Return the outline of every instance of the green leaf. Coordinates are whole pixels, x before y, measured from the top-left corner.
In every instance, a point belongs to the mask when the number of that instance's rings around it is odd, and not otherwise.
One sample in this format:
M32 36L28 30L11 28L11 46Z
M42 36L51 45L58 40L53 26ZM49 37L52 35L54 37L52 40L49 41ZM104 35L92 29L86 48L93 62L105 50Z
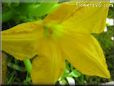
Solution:
M6 22L10 20L12 18L13 14L13 12L11 11L6 11L8 12L3 12L2 15L2 22Z
M28 16L31 16L40 17L45 15L51 11L56 8L57 4L58 3L40 3L42 4L38 4L34 5L36 4L28 5L28 6L26 10L29 11L26 13L30 15Z

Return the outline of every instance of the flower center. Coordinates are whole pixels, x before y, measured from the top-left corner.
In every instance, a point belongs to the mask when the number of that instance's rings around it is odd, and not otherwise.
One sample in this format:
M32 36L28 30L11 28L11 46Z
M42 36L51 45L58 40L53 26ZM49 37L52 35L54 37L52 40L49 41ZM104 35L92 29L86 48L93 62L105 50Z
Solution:
M55 37L53 38L58 37L62 35L62 26L58 24L47 24L49 25L44 25L44 35L49 38L52 37L50 38Z

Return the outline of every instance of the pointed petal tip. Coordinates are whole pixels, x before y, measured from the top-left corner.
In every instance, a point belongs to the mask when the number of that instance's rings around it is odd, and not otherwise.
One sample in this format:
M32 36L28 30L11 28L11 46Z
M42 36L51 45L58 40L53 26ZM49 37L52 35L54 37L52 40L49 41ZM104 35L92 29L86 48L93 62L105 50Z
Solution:
M104 77L105 78L110 79L111 77L109 70L107 70L107 72Z
M103 78L110 79L111 77L110 73L108 69L107 68L104 72L104 73L96 75Z

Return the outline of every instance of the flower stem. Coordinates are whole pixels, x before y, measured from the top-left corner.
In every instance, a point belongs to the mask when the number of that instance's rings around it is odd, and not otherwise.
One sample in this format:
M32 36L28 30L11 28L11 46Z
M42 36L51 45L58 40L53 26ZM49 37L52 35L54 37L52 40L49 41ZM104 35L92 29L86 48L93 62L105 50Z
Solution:
M32 67L32 65L30 59L26 59L23 61L26 69L28 73L31 73Z

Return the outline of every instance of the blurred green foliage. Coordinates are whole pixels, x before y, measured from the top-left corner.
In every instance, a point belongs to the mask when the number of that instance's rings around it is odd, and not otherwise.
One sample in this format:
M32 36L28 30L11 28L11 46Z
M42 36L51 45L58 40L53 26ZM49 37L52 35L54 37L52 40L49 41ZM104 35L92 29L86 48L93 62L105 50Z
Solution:
M114 20L114 3L112 4L111 5L109 8L108 18L113 18Z
M19 3L21 2L14 3L8 2L10 3L2 3L3 8L2 19L2 25L3 25L2 29L4 30L14 26L20 23L32 21L42 19L50 12L58 7L58 4L56 3ZM7 67L7 79L5 81L6 84L15 84L19 83L24 84L26 85L31 84L31 78L29 74L25 69L25 67L24 63L15 59L11 56L7 54L6 54L8 58L6 59L8 60ZM98 77L92 77L85 75L81 73L77 70L67 61L65 61L66 65L66 68L63 74L60 78L57 84L61 82L65 85L65 84L69 84L68 83L67 77L71 77L75 80L76 84L76 85L85 84L97 84L109 81L110 80ZM99 35L95 34L94 35L99 41L104 51L107 61L110 72L111 72L112 80L114 80L114 51L114 40L111 40L111 37L114 36L114 26L107 26L108 30L107 32L104 32L100 34ZM114 20L114 7L110 7L108 15L108 18L113 18ZM61 0L60 2L62 2ZM5 68L4 66L3 68Z
M11 20L15 21L16 22L22 22L20 23L24 22L36 20L44 16L48 13L52 11L52 10L58 6L59 5L55 2L56 3L21 3L17 2L19 3L4 3L2 4L3 6L2 21L3 23L8 21Z

